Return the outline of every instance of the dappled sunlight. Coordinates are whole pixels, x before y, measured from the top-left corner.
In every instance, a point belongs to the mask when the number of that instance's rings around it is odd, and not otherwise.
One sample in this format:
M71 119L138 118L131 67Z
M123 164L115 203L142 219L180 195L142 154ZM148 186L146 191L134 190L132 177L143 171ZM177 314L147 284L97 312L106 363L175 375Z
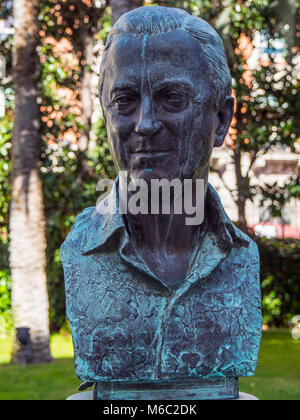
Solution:
M73 350L73 346L71 336L65 336L56 334L51 337L50 346L51 350L51 354L54 359L58 359L69 358L73 359L74 355Z
M73 346L71 336L67 336L55 334L51 336L50 346L51 350L51 354L54 359L69 359L73 360L74 355L73 354ZM10 356L11 356L13 337L8 335L8 336L4 338L0 338L0 364L6 364L10 363Z
M8 336L4 338L0 338L0 364L5 364L9 363L10 359L11 352L12 348L12 337L10 336Z

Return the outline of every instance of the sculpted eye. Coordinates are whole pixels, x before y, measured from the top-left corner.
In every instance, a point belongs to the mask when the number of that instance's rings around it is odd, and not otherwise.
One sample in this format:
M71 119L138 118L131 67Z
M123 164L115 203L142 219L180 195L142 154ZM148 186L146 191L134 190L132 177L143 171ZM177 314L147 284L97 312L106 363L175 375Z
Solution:
M119 113L128 115L129 114L133 112L136 106L137 101L137 97L135 95L125 94L121 94L123 95L119 95L115 98L113 103L115 108Z
M179 102L183 100L181 99L184 99L183 95L182 95L175 93L171 93L166 95L166 99L172 102Z
M185 95L181 93L173 92L161 92L159 96L159 100L164 109L169 112L178 112L182 111L187 107L189 102L189 98Z
M135 99L129 96L122 96L117 98L116 98L115 102L119 105L126 105L132 103L134 100Z

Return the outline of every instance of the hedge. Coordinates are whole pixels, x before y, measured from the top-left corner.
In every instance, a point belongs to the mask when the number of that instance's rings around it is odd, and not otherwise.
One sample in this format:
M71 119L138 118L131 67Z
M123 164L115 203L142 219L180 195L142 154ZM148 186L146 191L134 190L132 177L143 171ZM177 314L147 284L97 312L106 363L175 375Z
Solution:
M294 315L300 315L300 241L293 240L263 239L258 239L257 242L260 250L261 262L261 282L263 298L263 314L265 324L272 326L288 326Z

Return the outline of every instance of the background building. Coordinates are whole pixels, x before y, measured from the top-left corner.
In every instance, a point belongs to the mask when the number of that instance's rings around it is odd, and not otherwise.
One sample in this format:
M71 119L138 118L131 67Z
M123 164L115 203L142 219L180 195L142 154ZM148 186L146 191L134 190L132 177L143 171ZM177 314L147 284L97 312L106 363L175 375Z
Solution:
M271 216L267 208L260 205L260 197L256 196L252 201L248 200L246 207L246 216L249 227L254 228L257 234L269 237L277 237L296 238L300 239L300 201L294 199L285 206L281 220ZM290 177L298 173L300 169L300 154L296 153L292 153L286 150L278 150L266 154L258 158L250 172L250 177L251 185L257 186L267 184L273 185L276 181L280 185L284 186ZM232 220L238 222L238 217L237 206L232 194L236 189L236 181L234 164L226 148L214 150L212 162L212 171L210 175L210 181L218 192L220 196L225 209ZM246 172L250 163L250 157L246 155L243 160L243 168ZM222 173L222 180L219 174Z

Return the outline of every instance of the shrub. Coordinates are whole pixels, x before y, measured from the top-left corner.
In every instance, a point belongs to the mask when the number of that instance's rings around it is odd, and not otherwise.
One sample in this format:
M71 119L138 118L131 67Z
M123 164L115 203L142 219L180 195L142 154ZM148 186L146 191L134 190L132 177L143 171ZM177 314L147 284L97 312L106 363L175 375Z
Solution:
M263 318L265 323L271 326L287 326L294 315L300 315L300 241L290 240L282 240L258 239L257 242L260 250L261 260L261 283L263 298Z
M3 243L0 238L0 336L4 334L12 328L11 302L11 278L9 273L8 260L8 255L7 244Z
M0 120L0 184L0 336L12 327L11 304L11 280L8 259L8 219L11 191L10 179L11 163L10 159L11 147L12 147L11 142L12 122L10 112L9 115L1 119Z

